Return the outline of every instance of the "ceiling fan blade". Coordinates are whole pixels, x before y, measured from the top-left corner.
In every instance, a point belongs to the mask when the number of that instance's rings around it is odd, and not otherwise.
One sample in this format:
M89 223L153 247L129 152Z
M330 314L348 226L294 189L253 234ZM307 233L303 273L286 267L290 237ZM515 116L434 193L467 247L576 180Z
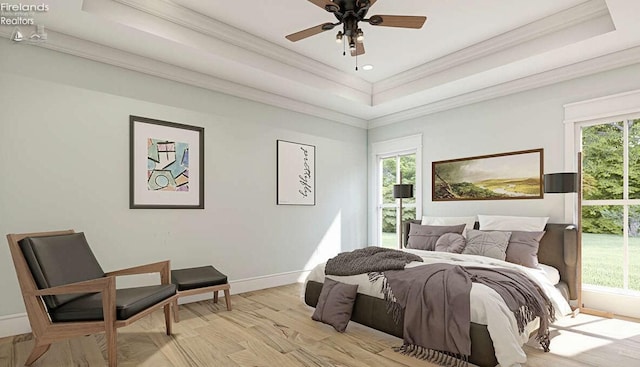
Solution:
M336 12L340 10L338 5L333 2L334 1L328 0L308 0L308 1L321 8L329 12Z
M364 54L365 52L364 44L359 42L356 42L355 47L356 45L356 49L355 50L351 50L351 56L358 56Z
M374 15L369 18L369 23L374 26L400 27L403 28L413 28L417 29L421 28L426 21L427 17L423 16L408 16L386 15Z
M320 33L328 30L333 29L334 25L331 23L323 23L325 24L318 25L286 36L287 39L293 42L295 42L306 38Z

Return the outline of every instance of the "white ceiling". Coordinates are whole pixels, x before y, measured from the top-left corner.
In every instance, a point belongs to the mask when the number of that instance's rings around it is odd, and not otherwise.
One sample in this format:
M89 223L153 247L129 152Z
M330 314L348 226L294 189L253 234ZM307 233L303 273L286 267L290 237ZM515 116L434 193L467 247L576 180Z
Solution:
M175 0L179 4L271 42L371 82L375 82L482 41L579 4L588 0L538 0L534 1L484 0L480 1L458 0L380 0L373 5L368 14L419 15L427 16L428 20L420 30L379 27L362 24L365 35L366 54L358 59L360 65L372 63L375 67L374 71L354 73L355 60L350 56L342 57L343 46L335 43L335 35L340 28L294 43L284 39L285 35L326 22L335 22L335 17L307 0L236 0L233 7L223 1ZM252 9L243 12L237 9Z
M373 64L373 71L355 71L355 58L342 56L342 47L335 42L336 29L293 43L283 37L288 34L335 19L333 15L305 0L237 0L233 1L171 0L44 0L50 11L34 14L35 22L46 26L49 36L40 46L92 59L360 127L374 127L630 64L640 62L640 0L378 0L368 14L425 15L428 19L421 30L362 25L365 35L366 54L358 58L358 64ZM13 28L0 26L0 34L8 38ZM37 4L43 1L8 1Z

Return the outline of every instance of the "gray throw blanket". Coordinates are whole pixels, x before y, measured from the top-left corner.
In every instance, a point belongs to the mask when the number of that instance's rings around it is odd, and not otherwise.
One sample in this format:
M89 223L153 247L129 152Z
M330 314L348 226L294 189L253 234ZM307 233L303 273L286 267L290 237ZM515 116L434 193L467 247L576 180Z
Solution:
M469 278L460 266L438 263L411 268L401 271L384 271L383 293L393 312L395 321L399 322L399 316L404 309L403 344L397 351L438 364L453 366L466 366L471 350L471 344L469 336L470 324L470 306L469 297L471 286Z
M536 284L520 273L506 269L463 267L455 265L437 263L408 269L401 271L384 271L383 291L397 322L399 313L398 305L404 312L404 323L403 327L404 345L397 348L399 352L442 365L451 366L466 366L471 352L470 329L470 301L469 296L472 282L476 282L489 286L501 295L510 310L514 313L520 332L524 331L525 324L540 316L540 325L537 338L545 351L549 351L549 323L554 320L554 312L551 302ZM370 279L377 278L370 274Z
M537 317L540 319L540 326L537 333L536 339L543 348L545 352L549 351L550 342L549 335L549 326L551 322L555 321L555 311L552 303L541 288L533 281L525 275L519 272L510 269L498 268L465 267L464 269L469 275L472 282L480 283L492 288L500 295L510 310L514 313L520 333L524 332L526 325Z
M325 267L325 274L330 275L345 276L354 275L372 272L380 272L390 270L402 270L408 262L417 261L422 262L423 260L419 256L398 250L372 246L338 254L337 256L328 260Z

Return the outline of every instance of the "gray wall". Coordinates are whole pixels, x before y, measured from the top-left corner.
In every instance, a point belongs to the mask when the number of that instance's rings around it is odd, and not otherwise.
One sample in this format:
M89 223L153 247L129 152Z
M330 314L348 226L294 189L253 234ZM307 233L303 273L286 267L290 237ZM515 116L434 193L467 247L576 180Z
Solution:
M369 147L372 143L419 133L423 133L423 216L451 216L484 214L538 216L550 216L552 221L561 222L565 219L564 196L560 194L546 194L544 199L485 201L431 202L431 163L435 161L538 148L544 148L544 171L548 173L564 171L564 104L585 100L632 90L640 89L640 63L630 66L495 99L399 123L369 130Z
M213 264L234 280L302 270L340 250L349 250L366 245L366 131L297 113L27 45L15 45L2 38L0 46L0 152L3 173L0 188L0 234L73 228L85 232L98 259L106 271L170 258L173 268ZM205 210L129 210L129 115L135 115L205 127ZM316 145L316 166L317 206L276 206L276 138ZM0 316L24 312L23 305L7 244L0 246Z

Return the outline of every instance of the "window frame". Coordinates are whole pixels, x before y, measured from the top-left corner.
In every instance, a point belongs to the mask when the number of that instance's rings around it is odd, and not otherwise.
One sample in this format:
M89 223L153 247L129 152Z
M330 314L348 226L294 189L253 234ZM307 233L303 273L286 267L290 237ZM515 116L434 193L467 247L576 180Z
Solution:
M582 126L594 125L608 122L625 121L640 118L640 89L564 105L564 170L575 172L577 168L577 154L580 150L582 137L581 132ZM635 317L640 317L640 297L602 289L591 289L587 287L582 290L582 302L587 307L610 311L620 315ZM577 213L575 212L577 195L565 195L565 220L577 223Z
M381 225L378 213L381 209L382 199L381 189L382 177L380 166L379 164L381 157L387 157L399 154L408 154L415 153L416 156L415 161L416 167L414 192L416 212L416 218L421 218L422 214L422 189L423 185L422 178L422 172L423 168L422 159L422 134L416 134L395 139L371 143L369 163L369 208L368 212L369 226L369 244L373 246L378 246L381 242Z

